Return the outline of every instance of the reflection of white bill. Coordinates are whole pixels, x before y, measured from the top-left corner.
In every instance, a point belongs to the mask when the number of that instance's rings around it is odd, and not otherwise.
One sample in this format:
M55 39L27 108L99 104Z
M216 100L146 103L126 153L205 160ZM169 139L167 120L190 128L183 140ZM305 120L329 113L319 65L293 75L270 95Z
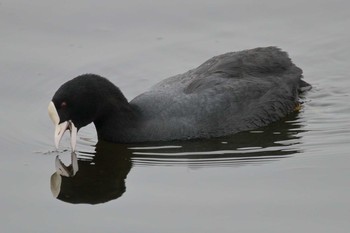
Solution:
M56 169L56 173L58 173L60 175L67 177L73 177L78 171L79 170L77 157L76 153L72 152L71 155L71 165L67 166L59 159L59 156L56 156L55 163Z
M50 185L51 191L53 195L53 196L57 198L59 194L61 189L62 177L56 172L51 176Z
M59 159L58 155L55 160L56 171L51 177L51 183L50 181L51 186L51 190L54 197L56 197L60 194L62 180L62 176L69 177L73 177L78 171L79 170L78 165L77 155L73 152L71 154L71 165L67 166Z

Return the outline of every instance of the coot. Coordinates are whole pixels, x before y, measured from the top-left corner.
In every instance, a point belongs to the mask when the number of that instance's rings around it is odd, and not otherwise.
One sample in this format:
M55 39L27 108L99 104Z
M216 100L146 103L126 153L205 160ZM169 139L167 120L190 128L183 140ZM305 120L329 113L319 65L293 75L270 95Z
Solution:
M55 135L55 142L56 148L66 129L70 129L72 150L75 150L77 131L81 128L93 122L96 128L99 140L121 143L128 143L152 141L181 140L200 138L218 137L258 128L280 119L294 110L299 103L299 93L310 88L309 84L301 80L302 76L302 70L293 64L287 53L275 47L265 47L223 54L210 59L198 67L187 72L166 79L155 85L148 91L128 102L118 87L103 77L93 74L85 74L77 77L65 83L56 91L48 108L50 117L56 126Z

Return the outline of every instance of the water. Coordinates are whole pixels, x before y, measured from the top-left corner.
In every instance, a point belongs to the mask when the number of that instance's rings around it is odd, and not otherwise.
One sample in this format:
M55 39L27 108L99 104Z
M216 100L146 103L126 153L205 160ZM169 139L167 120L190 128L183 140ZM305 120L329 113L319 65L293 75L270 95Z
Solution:
M350 174L350 106L348 70L350 51L348 29L350 21L348 1L203 1L131 1L126 2L107 1L100 3L92 1L18 1L0 1L0 67L1 145L0 181L1 187L0 232L91 232L95 231L114 232L349 232L350 196L349 180ZM294 62L304 70L305 79L313 85L313 89L303 97L304 103L301 111L267 127L219 139L134 145L130 146L100 143L95 147L97 140L93 126L86 127L80 132L77 148L79 171L74 178L61 178L61 195L55 198L51 191L51 176L56 172L55 163L57 155L67 166L70 162L69 139L64 138L60 151L53 150L53 127L47 115L47 105L56 89L64 82L82 73L94 72L107 77L121 88L128 99L131 99L162 79L195 67L211 57L225 52L270 45L276 45L288 51ZM86 202L95 204L72 204L71 202Z

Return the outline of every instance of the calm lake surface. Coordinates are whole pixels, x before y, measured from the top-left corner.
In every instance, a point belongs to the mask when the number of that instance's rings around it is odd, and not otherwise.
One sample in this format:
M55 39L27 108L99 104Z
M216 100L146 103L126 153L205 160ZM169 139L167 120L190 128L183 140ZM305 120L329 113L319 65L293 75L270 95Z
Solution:
M350 81L349 77L350 51L350 1L242 1L127 1L42 1L5 0L0 2L0 108L0 144L1 148L0 179L0 232L202 232L299 232L350 232ZM274 45L288 51L295 64L303 69L305 80L313 85L313 89L302 97L304 102L301 111L267 127L219 139L132 145L122 145L97 142L95 129L92 124L79 132L77 159L79 170L72 179L56 173L57 156L66 165L72 163L68 135L63 139L60 150L55 151L53 139L54 128L47 114L47 106L57 88L66 81L82 73L96 73L108 78L117 85L130 100L164 78L184 72L221 53L269 45Z

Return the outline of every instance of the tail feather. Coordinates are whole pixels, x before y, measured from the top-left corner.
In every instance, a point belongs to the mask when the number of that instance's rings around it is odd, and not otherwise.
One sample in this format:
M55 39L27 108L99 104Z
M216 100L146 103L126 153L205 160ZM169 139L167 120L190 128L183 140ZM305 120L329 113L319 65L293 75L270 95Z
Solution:
M312 89L312 86L308 83L304 81L301 79L300 78L299 85L299 92L302 93L308 91Z

